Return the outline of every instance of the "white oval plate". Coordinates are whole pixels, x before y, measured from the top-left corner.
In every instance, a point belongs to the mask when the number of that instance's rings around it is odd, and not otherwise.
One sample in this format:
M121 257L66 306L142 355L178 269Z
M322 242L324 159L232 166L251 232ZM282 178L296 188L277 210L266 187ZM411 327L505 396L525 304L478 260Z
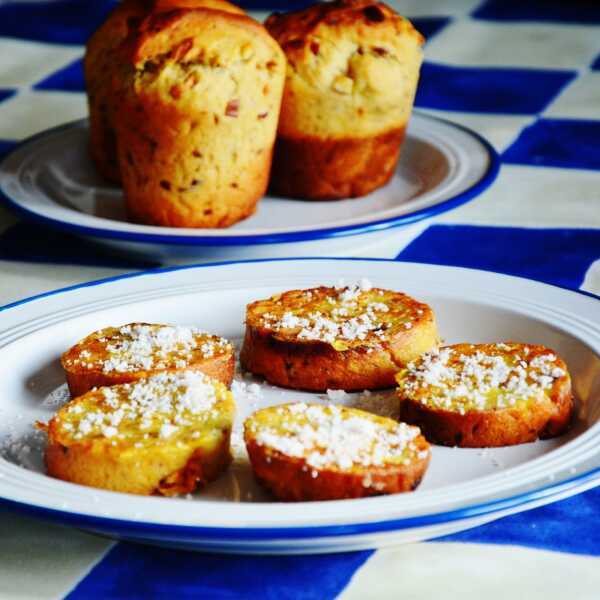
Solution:
M80 285L20 302L3 309L0 330L0 446L0 497L10 504L54 520L112 536L186 547L231 552L322 552L364 548L433 537L569 495L600 483L600 303L591 297L531 281L473 270L375 260L291 259L166 269ZM35 420L49 420L65 380L59 364L59 354L81 337L101 327L134 321L165 322L197 325L238 341L243 333L244 307L249 301L291 288L358 280L365 276L378 286L402 290L430 303L437 314L441 334L447 342L510 340L547 344L563 356L572 372L579 412L572 432L560 438L493 450L434 448L430 469L416 492L377 498L311 503L274 503L255 483L243 452L236 450L237 459L232 468L210 487L188 499L140 497L86 488L45 476L42 459L44 440L31 429ZM237 393L238 428L244 416L259 407L285 401L306 400L328 401L323 395L285 390L245 379L249 394ZM365 398L358 394L341 399L350 405L372 405L378 411L390 409L385 394Z
M496 153L486 141L469 129L426 115L414 114L408 127L407 136L395 175L387 186L363 198L343 201L312 202L265 196L253 216L227 229L202 229L159 227L127 222L121 189L107 184L96 172L89 158L87 119L46 131L24 142L0 165L0 189L7 205L23 216L91 239L117 249L155 260L165 260L198 256L216 258L229 256L232 251L240 255L240 246L244 246L244 257L276 253L279 245L284 244L287 255L291 254L290 245L320 240L321 253L324 239L339 248L356 247L356 242L346 237L386 230L444 212L469 200L490 185L497 175L499 162Z

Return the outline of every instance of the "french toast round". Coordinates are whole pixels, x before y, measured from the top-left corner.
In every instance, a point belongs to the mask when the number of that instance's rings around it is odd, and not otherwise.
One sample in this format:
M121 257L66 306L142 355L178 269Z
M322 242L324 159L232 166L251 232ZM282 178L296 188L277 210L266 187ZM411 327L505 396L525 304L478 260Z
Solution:
M230 435L235 409L233 397L224 385L200 373L187 371L180 373L161 373L153 377L130 383L95 389L65 404L47 424L48 442L45 457L48 473L57 478L88 486L122 492L145 495L155 494L170 495L192 492L199 486L215 479L230 463Z
M275 13L266 20L265 26L282 47L289 60L274 158L271 186L274 192L285 196L312 199L335 199L362 196L387 183L394 172L412 108L422 60L422 37L407 19L400 16L384 3L371 0L339 0L314 4L305 10L283 14Z
M68 386L72 397L81 395L94 387L107 386L135 381L164 371L168 372L199 371L219 381L229 387L233 377L235 361L233 345L223 338L209 334L197 328L143 323L132 323L119 327L108 327L92 333L77 343L62 355L61 362L66 374Z
M360 410L340 406L297 403L271 407L254 412L244 423L244 438L256 479L277 498L284 501L330 500L406 492L416 488L424 475L430 459L429 445L417 428Z
M106 20L90 38L87 44L84 60L84 69L89 111L90 143L90 152L97 169L102 176L110 181L118 183L121 179L117 153L117 147L113 111L119 107L118 97L119 49L131 30L139 26L143 18L154 12L162 12L179 8L191 8L204 7L244 15L244 11L224 0L122 0L108 16Z
M427 353L409 364L397 374L398 392L401 401L400 418L421 428L428 441L441 445L468 447L493 447L519 444L560 435L569 428L573 411L573 401L570 376L563 360L545 346L507 342L492 344L458 344Z
M128 214L133 221L160 226L217 228L229 226L253 213L267 187L284 83L286 59L280 47L260 24L245 15L202 7L151 13L131 32L121 49L119 110L114 112L120 170Z
M240 360L243 368L265 378L269 383L284 387L321 392L330 389L341 389L351 391L392 387L395 382L395 375L403 365L436 346L438 339L434 314L430 307L403 293L375 288L365 279L358 284L350 286L326 287L291 291L249 304L246 310L246 329Z

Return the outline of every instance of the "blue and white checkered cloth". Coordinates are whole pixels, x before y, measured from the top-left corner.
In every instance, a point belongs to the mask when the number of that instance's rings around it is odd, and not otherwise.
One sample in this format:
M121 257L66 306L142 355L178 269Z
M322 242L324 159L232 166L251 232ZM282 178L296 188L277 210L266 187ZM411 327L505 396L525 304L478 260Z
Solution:
M379 256L503 272L600 294L600 3L581 0L401 0L393 3L428 39L416 105L420 109L466 125L487 137L501 155L502 169L495 184L474 201L433 219L390 234L390 242ZM0 598L64 598L85 600L99 598L314 599L347 598L512 598L600 598L600 489L438 540L382 551L306 557L245 557L196 554L109 541L0 511ZM82 67L83 43L112 6L112 2L75 0L16 2L0 0L0 152L4 153L26 136L86 114ZM6 212L0 212L0 289L19 280L12 265L52 264L53 274L67 273L76 266L130 269L141 265L108 257L72 238L12 219ZM272 9L297 8L307 2L262 2L243 2L247 8L265 13Z

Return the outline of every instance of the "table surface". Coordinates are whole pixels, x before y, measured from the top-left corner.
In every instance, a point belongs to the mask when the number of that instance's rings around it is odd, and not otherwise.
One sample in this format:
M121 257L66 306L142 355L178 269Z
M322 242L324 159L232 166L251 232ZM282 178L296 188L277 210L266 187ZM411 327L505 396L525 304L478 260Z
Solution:
M396 231L361 255L479 268L522 276L600 295L600 4L585 2L494 0L405 0L394 3L428 38L416 106L420 109L468 126L487 138L501 155L502 168L496 183L473 201L441 216ZM0 598L7 598L357 598L502 598L600 598L600 491L593 490L573 498L438 540L383 551L307 557L225 557L172 551L115 542L0 510ZM87 115L80 64L86 40L112 3L69 0L0 3L0 153L33 133ZM21 222L0 207L0 305L54 288L134 270L140 265L103 256L100 251L83 250L76 239ZM246 2L263 11L268 2ZM350 237L347 255L355 255ZM287 3L270 2L275 9Z

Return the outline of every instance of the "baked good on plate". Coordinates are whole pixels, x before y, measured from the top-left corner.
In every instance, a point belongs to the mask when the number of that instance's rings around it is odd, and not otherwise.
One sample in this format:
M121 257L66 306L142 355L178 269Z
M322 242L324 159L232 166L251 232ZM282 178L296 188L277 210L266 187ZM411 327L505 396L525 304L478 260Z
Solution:
M90 144L91 155L98 170L103 177L114 182L120 182L120 172L117 154L113 112L119 109L118 96L115 77L120 69L120 60L118 50L130 31L138 26L142 18L153 12L160 12L180 8L208 7L229 12L244 14L242 10L223 0L122 0L88 41L84 61L84 69L89 110Z
M543 346L510 342L491 344L458 344L427 353L409 364L397 376L399 396L401 400L400 419L419 426L430 443L467 447L488 447L512 445L560 435L569 427L573 410L570 376L564 361L551 350Z
M133 220L154 225L181 227L227 227L253 213L257 203L267 187L285 74L285 56L278 45L262 26L247 16L206 7L153 12L143 20L122 45L120 57L123 63L119 76L119 107L114 116L120 169L128 213Z
M235 360L233 345L221 337L209 334L197 328L143 323L133 323L118 327L107 327L93 333L81 340L62 355L61 362L65 371L71 395L76 397L95 387L112 385L134 381L165 371L169 372L198 371L218 380L229 387L233 377Z
M47 425L48 441L45 457L48 473L57 478L84 485L116 491L145 495L154 494L171 495L190 492L218 476L230 463L230 435L235 409L233 397L224 385L200 373L187 371L180 373L161 373L153 377L130 383L94 389L64 405Z
M113 84L113 77L117 67L117 50L127 35L129 24L144 15L150 2L142 0L123 0L113 10L104 22L88 40L84 60L84 71L89 112L90 153L97 169L102 176L113 182L120 182L120 176L116 148L115 132L112 123L112 103L114 99Z
M373 287L367 279L355 285L294 290L248 304L246 311L246 331L240 358L243 368L265 378L269 383L285 387L324 392L328 389L359 390L392 387L395 382L395 374L403 365L436 346L438 340L434 314L430 307L402 293Z
M255 476L277 499L288 501L328 500L397 493L415 489L423 477L430 459L429 445L417 428L363 411L339 406L298 403L271 407L257 411L244 422L244 435L247 449Z
M282 47L288 59L288 67L272 173L272 189L283 196L315 199L333 199L362 196L387 183L394 172L412 108L421 64L423 38L407 20L382 3L369 0L339 0L334 2L320 3L298 12L271 15L264 24Z

